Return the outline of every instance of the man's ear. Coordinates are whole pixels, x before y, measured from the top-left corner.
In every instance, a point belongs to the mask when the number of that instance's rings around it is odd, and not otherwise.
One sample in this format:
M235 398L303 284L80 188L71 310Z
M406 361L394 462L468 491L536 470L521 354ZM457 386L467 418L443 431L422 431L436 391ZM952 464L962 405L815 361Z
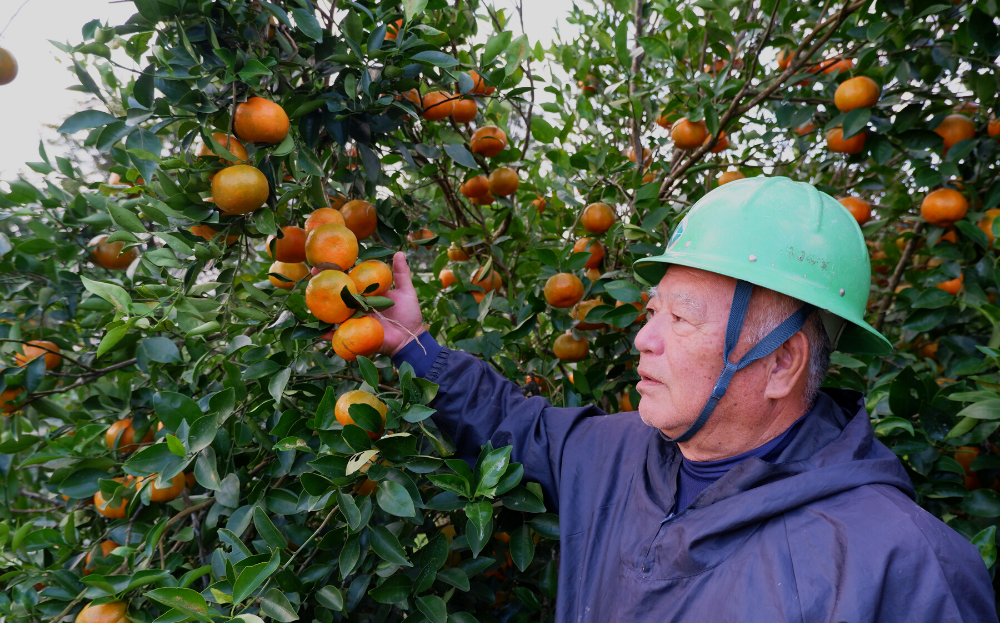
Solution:
M769 375L765 396L770 399L781 399L790 395L801 385L803 389L808 379L809 355L810 343L804 332L800 330L793 335L772 354L774 362Z

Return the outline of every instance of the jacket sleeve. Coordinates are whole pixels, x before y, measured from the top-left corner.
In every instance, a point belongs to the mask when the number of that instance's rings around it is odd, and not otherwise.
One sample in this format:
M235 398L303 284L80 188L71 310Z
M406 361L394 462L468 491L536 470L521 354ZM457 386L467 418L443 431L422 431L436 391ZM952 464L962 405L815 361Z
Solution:
M440 429L451 437L457 448L457 457L474 464L483 445L490 440L494 447L513 446L512 460L524 466L525 480L537 482L542 486L547 508L557 513L561 469L569 439L585 435L587 417L605 415L597 407L563 408L554 407L541 397L525 398L516 384L506 379L483 361L469 354L440 347L425 333L418 337L426 352L413 342L393 357L394 363L410 362L416 373L439 385L438 393L431 405L438 412L432 417Z

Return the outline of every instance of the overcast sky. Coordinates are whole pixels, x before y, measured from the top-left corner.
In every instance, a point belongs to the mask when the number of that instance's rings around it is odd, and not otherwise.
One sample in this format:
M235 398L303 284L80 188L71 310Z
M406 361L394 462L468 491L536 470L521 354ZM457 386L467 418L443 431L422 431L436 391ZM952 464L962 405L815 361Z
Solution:
M44 125L59 125L63 119L80 109L83 94L65 89L79 82L67 68L70 64L66 55L50 44L49 40L78 44L82 41L81 26L96 18L114 25L122 24L135 10L131 2L112 3L107 0L29 0L0 39L0 46L12 52L18 61L19 73L14 82L0 88L0 176L0 180L12 179L22 172L32 173L22 164L29 161L39 161L38 144L41 137L55 134ZM525 0L524 22L531 46L538 40L547 47L558 21L566 33L566 26L562 19L570 10L572 0ZM0 31L5 25L24 0L0 0ZM513 7L513 0L495 0L496 8ZM516 34L519 30L515 18L512 28Z

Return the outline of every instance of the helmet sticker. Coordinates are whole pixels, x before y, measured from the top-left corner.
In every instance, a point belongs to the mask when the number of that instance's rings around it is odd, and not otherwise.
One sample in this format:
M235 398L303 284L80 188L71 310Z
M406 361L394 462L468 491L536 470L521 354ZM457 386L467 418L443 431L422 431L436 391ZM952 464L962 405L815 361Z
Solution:
M677 242L683 234L688 217L685 216L675 230L672 235L669 241L667 248L668 250L672 248Z

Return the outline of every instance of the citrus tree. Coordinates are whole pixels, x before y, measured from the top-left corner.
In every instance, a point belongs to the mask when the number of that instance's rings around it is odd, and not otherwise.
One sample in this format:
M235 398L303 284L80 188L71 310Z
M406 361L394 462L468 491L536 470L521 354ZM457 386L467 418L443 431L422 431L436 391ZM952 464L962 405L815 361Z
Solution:
M840 197L869 239L873 268L870 320L898 345L892 356L875 357L859 342L844 341L826 384L865 391L876 433L906 463L922 505L975 543L993 572L1000 476L1000 313L994 225L1000 199L995 166L998 33L995 5L889 1L836 3L615 1L577 5L567 17L574 33L545 47L524 36L520 8L502 10L477 2L367 2L135 0L136 14L122 26L89 22L78 45L63 48L95 106L66 118L59 130L114 161L108 172L88 171L41 148L33 179L7 180L0 193L2 271L0 485L0 613L13 620L101 622L210 620L521 621L553 619L558 561L558 520L506 448L484 447L474 462L456 459L454 443L433 424L435 385L378 354L392 318L390 254L406 251L429 332L441 343L479 355L531 394L568 407L595 402L611 414L637 406L634 336L642 322L645 280L630 269L635 259L658 253L689 207L715 185L752 175L787 175ZM20 83L7 70L3 95L17 97Z

